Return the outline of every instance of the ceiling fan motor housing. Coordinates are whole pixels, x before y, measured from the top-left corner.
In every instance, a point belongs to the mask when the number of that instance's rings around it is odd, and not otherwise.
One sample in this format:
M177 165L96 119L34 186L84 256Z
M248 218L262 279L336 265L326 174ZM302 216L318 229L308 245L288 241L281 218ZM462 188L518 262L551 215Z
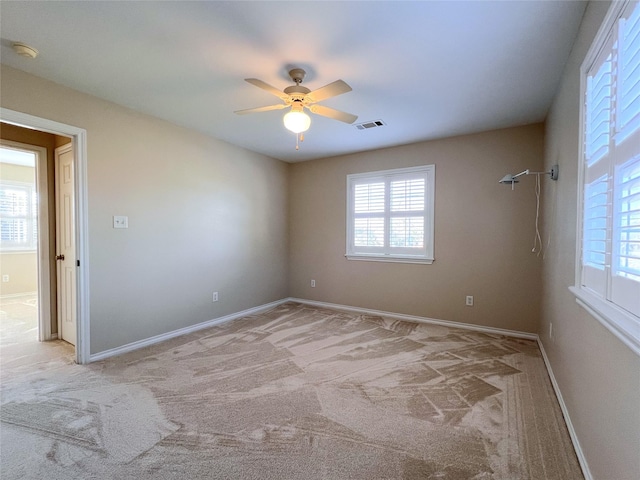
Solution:
M295 85L297 86L290 86L285 88L283 92L289 95L294 96L292 97L298 96L302 97L310 93L310 89L307 88L299 85Z
M306 73L303 69L299 68L294 68L289 71L289 75L292 80L297 84L299 85L303 81L306 74Z
M294 68L289 71L289 75L296 84L295 86L289 86L284 89L284 93L290 96L289 102L293 103L298 102L303 103L307 94L308 94L312 91L307 88L300 85L304 78L306 73L303 69L299 68Z
M306 99L307 94L311 92L308 88L301 85L302 81L307 73L303 69L299 68L293 68L289 71L289 75L296 84L291 86L284 89L284 93L289 94L289 100L285 103L295 105L296 103L300 103L304 104Z

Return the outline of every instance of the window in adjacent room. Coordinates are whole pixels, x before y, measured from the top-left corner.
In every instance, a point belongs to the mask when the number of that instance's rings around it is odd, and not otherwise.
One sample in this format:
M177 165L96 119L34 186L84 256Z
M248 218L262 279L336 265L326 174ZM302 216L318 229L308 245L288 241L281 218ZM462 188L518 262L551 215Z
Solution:
M37 198L35 184L35 153L28 151L2 147L0 153L0 251L26 251L37 250Z
M581 303L617 335L640 353L640 2L614 2L602 28L582 66L583 86L581 175L582 181L580 244L576 286L573 290Z
M433 263L435 165L424 166L347 175L347 258L353 260L383 261L413 263Z

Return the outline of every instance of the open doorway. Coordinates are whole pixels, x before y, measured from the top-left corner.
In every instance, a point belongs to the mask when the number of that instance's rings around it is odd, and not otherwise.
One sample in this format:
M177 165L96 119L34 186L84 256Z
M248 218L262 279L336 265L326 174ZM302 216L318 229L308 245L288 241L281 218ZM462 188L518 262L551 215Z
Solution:
M0 345L5 346L18 343L34 342L41 339L45 329L40 320L47 321L43 316L39 315L38 260L38 224L38 196L36 168L44 155L46 163L46 150L40 147L12 142L1 141L0 146L0 272L1 276L0 291Z
M57 308L60 304L56 294L60 292L56 261L52 256L57 249L56 208L54 165L56 145L71 150L71 138L23 128L2 123L0 135L0 267L2 278L0 285L0 343L4 346L50 340L61 338Z
M3 144L12 143L11 148L16 151L42 150L36 154L42 161L36 160L36 205L26 209L33 218L37 209L37 214L30 224L25 221L6 222L7 228L26 225L31 233L23 232L23 237L28 237L37 244L37 293L23 302L27 306L35 305L38 312L37 339L43 341L57 339L63 339L70 343L75 343L75 360L79 363L89 363L88 312L88 286L86 237L86 131L75 127L5 109L0 109L0 135ZM62 174L67 188L59 202L58 176ZM66 318L77 322L71 327L67 325L67 334L65 339L60 323ZM58 248L70 242L74 245L74 250L65 249L66 255L58 253ZM60 287L62 281L67 290L63 306L59 295L66 290ZM27 328L31 339L35 334L32 328ZM61 231L60 217L65 221ZM62 305L64 315L59 314Z

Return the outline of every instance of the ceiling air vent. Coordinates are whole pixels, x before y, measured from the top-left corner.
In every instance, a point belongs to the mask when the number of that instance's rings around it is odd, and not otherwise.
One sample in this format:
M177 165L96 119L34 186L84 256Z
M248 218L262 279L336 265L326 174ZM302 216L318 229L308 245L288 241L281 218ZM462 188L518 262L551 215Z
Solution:
M381 120L377 120L373 121L369 121L357 124L354 126L359 130L363 130L368 129L385 126L386 124Z

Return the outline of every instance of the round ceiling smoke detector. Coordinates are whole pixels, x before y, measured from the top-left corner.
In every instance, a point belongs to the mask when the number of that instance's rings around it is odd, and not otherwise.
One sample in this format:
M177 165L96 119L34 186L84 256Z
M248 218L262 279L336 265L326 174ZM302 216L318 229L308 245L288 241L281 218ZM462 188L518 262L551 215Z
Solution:
M13 48L16 53L24 57L31 58L36 58L38 54L38 50L30 46L20 42L13 43Z

